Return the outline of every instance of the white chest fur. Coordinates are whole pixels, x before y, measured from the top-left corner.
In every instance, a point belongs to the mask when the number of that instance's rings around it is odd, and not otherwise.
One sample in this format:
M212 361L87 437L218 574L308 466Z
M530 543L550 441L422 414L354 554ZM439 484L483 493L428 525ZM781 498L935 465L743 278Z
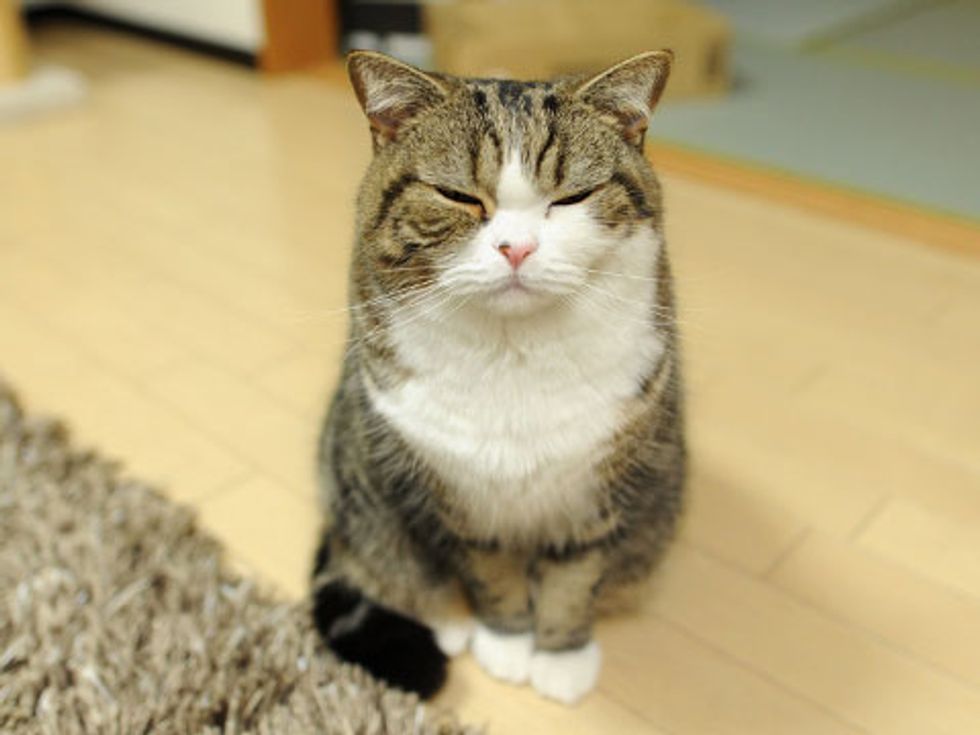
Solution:
M654 367L663 350L651 319L655 294L650 280L625 281L620 276L602 286L620 293L614 309L588 301L508 325L460 310L450 315L401 313L392 332L401 359L414 376L390 391L371 390L372 402L459 498L474 537L500 537L522 540L563 537L579 519L594 514L595 464L621 422L625 403L636 395L641 379Z

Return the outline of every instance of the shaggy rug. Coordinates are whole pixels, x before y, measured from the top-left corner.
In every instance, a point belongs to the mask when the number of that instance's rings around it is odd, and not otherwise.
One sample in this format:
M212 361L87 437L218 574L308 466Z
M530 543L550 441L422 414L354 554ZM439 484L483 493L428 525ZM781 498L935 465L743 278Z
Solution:
M223 565L220 545L196 527L193 513L121 474L117 467L92 453L75 450L57 422L25 416L8 388L0 381L0 733L265 733L274 734L467 733L450 714L425 707L414 697L383 686L358 669L340 663L322 648L311 626L307 606L281 603Z

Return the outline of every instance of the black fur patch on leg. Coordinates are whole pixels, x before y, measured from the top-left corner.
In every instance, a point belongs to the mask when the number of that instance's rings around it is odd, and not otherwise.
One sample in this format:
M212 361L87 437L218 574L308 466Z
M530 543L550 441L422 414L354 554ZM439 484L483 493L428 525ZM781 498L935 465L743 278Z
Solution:
M432 630L416 621L367 601L356 589L340 582L333 582L315 591L313 614L315 624L327 644L339 658L361 666L377 678L395 687L415 693L426 699L434 695L444 684L447 673L447 657L437 646Z

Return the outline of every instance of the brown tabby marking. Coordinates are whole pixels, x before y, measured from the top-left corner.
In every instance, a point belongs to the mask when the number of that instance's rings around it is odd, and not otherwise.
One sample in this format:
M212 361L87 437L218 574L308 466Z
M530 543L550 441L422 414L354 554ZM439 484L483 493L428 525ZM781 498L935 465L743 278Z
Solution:
M647 116L662 90L670 57L658 53L635 58L596 78L532 82L457 78L420 72L375 54L358 54L350 60L355 89L371 123L375 154L358 196L357 237L351 271L351 349L321 438L320 469L329 516L325 535L331 554L317 584L341 581L378 603L423 619L438 617L459 584L478 618L502 632L533 631L539 650L574 650L589 641L596 610L605 594L646 577L672 535L680 511L685 464L681 385L672 282L666 248L661 248L654 272L633 274L656 284L656 305L649 317L662 341L664 353L622 407L623 420L613 439L596 455L592 510L559 530L545 528L533 542L491 537L466 515L466 500L410 448L405 438L374 408L368 386L385 391L412 377L393 344L392 317L399 307L434 289L445 258L464 246L495 212L494 194L509 152L520 150L523 167L543 195L554 201L592 191L587 205L594 220L623 240L644 227L662 236L661 186L641 151ZM448 200L439 190L471 193L480 203Z

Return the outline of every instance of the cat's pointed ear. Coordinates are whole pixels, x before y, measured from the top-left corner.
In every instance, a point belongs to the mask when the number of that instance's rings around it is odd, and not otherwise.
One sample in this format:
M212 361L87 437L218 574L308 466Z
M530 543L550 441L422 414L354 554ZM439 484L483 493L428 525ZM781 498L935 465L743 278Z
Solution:
M640 54L620 63L582 83L574 92L575 96L590 104L619 127L627 141L636 146L642 146L649 118L661 95L668 79L674 53L668 49Z
M381 145L396 138L401 127L423 110L437 104L445 99L447 91L435 78L415 68L380 53L368 51L354 51L347 56L347 70L357 97L370 123L376 145Z

